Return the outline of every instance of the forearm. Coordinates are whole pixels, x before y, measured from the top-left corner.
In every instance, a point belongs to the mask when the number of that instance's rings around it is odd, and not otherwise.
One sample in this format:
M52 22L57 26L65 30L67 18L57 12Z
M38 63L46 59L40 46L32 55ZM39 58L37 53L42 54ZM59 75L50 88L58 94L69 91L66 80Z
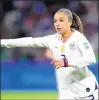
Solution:
M13 48L14 47L31 47L32 45L32 41L33 43L32 38L33 37L26 37L28 38L24 38L10 39L1 39L1 47Z
M74 68L78 67L82 68L81 67L90 65L91 64L96 62L96 61L95 57L85 56L83 57L82 57L79 59L75 61L71 60L68 60L68 65L74 67Z

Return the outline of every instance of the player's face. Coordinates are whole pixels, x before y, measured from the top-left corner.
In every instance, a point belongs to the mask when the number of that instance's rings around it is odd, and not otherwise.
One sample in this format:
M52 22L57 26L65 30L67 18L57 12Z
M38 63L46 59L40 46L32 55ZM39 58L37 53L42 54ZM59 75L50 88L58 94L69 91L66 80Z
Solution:
M70 31L70 27L72 23L72 21L67 19L69 18L68 17L65 13L61 12L57 12L54 16L54 26L57 32L61 34L61 35L69 31Z

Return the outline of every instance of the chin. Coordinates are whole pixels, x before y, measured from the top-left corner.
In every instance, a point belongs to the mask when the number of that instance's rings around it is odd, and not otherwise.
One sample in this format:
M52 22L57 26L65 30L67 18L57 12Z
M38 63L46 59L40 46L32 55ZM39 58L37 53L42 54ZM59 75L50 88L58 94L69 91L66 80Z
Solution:
M61 32L57 32L61 35L64 33Z

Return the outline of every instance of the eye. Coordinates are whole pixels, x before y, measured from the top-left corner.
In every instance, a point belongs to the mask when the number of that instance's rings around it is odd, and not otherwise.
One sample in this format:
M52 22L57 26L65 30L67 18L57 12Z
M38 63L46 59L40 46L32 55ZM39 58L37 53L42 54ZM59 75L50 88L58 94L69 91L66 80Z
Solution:
M65 20L61 19L60 18L60 22L63 22Z
M56 23L56 20L54 20L54 23Z

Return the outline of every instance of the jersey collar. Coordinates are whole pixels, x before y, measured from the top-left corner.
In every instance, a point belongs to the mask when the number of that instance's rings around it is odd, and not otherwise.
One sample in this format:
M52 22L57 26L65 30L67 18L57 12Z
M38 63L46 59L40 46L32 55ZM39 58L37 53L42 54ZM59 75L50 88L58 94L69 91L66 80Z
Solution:
M61 36L58 32L57 35L58 33L58 38L60 42L64 43L73 36L76 30L74 29L72 29L73 34L66 40L62 41L61 38Z

